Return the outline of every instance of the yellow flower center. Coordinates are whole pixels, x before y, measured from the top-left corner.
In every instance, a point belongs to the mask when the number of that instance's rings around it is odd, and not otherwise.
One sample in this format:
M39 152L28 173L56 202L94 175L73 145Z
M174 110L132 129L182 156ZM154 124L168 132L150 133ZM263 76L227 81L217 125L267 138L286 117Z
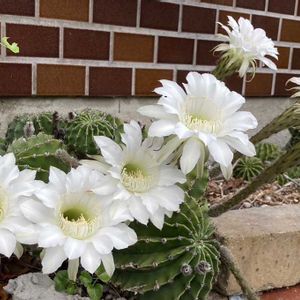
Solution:
M134 164L130 163L127 163L123 168L121 175L121 181L123 185L127 190L131 192L142 193L148 191L154 185L154 181L153 176L152 176L148 174L138 166Z
M58 224L66 236L72 237L76 239L82 240L87 238L94 234L96 230L100 227L100 219L99 215L100 208L98 204L96 199L94 199L92 194L87 192L88 193L74 194L67 194L62 197L62 204L59 210L58 217ZM78 201L79 197L83 197L83 198Z

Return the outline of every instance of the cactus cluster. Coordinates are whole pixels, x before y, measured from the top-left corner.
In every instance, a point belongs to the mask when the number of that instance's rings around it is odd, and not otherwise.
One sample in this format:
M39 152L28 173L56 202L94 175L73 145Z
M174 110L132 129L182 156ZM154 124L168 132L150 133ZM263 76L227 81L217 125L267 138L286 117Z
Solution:
M99 150L96 145L93 137L101 135L108 137L115 140L116 142L120 142L121 138L120 134L122 129L122 124L121 120L110 115L99 111L92 111L88 110L82 112L69 121L66 127L65 138L67 146L70 151L75 153L79 157L83 157L87 155L87 154L91 155L98 154Z
M0 139L0 154L1 156L5 154L7 149L7 147L6 140L1 138Z
M260 159L263 162L268 162L272 161L277 158L278 158L281 153L281 151L277 145L269 143L260 143L255 146L256 148L256 157Z
M16 162L20 169L27 169L36 170L37 172L36 178L43 181L47 182L49 175L49 170L50 166L56 167L66 172L70 170L71 166L69 161L63 157L62 152L65 152L62 141L55 139L51 136L41 133L38 134L27 139L23 138L20 138L14 141L9 147L8 151L13 152L16 158Z
M300 177L300 166L297 166L290 168L288 171L283 174L279 175L276 179L279 185L284 185L290 181L290 179L299 179Z
M255 157L244 157L239 160L236 165L234 169L234 177L238 178L242 178L245 180L249 181L253 178L260 174L261 172L264 168L264 166L262 162L259 158Z
M188 300L205 299L210 291L218 273L219 267L219 253L217 245L212 236L214 230L207 215L207 206L201 206L191 197L187 197L186 201L182 204L180 212L175 213L172 217L167 219L161 231L152 225L143 225L135 223L131 225L138 235L138 242L127 249L115 253L115 258L116 270L112 279L113 283L125 290L140 294L138 298L142 300L163 299L173 299Z

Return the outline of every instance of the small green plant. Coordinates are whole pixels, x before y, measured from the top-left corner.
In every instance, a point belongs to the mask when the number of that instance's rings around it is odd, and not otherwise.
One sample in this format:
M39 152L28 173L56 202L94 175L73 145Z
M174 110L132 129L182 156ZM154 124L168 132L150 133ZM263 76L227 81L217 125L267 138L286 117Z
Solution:
M143 300L162 299L205 299L212 287L219 269L219 253L215 242L212 235L214 230L208 218L206 206L199 206L197 202L191 197L187 197L186 201L182 204L180 212L176 213L170 218L166 220L163 229L160 230L150 224L146 226L134 222L132 226L138 235L138 242L129 248L115 253L115 262L117 269L112 279L113 283L125 290L140 294L139 299Z
M243 178L244 180L251 181L251 179L259 175L264 168L264 166L262 162L259 158L255 157L244 157L239 160L236 165L234 169L234 177L239 178Z
M276 180L277 180L278 184L283 185L284 185L294 179L299 179L300 177L300 166L296 166L291 168L284 173L278 176Z
M123 126L121 121L117 118L99 111L91 111L87 110L89 111L84 111L76 115L74 119L70 120L66 127L66 143L70 151L75 153L79 157L83 157L88 154L92 155L99 154L99 149L97 148L93 137L102 135L113 139L117 142L120 142L121 138L120 134Z

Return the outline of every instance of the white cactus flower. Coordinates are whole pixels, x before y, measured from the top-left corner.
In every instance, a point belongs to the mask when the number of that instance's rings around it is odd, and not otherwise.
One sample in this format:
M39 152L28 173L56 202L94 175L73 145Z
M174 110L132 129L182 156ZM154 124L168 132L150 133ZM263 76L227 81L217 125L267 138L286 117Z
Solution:
M147 224L149 220L160 230L163 226L165 215L171 216L172 212L177 211L180 205L184 200L184 191L175 183L182 183L186 180L184 174L175 167L160 163L160 159L163 155L161 139L146 138L143 142L141 129L137 122L131 120L130 124L125 124L124 129L125 133L121 135L124 146L120 146L110 139L103 136L98 136L94 137L95 141L100 149L103 157L100 162L82 161L83 164L88 164L90 167L99 168L106 171L106 183L103 182L99 188L94 191L100 195L106 195L113 192L113 199L126 207L133 218L143 224Z
M157 105L152 105L141 107L138 111L143 115L153 118L159 119L151 124L148 134L151 136L162 137L173 135L177 135L180 140L184 143L180 163L182 171L186 174L193 170L199 160L204 155L203 144L209 152L214 160L220 164L223 173L226 178L231 177L232 169L233 149L234 149L248 156L255 156L255 147L249 140L248 135L244 133L246 130L255 128L257 125L257 120L250 112L238 111L245 101L243 97L237 93L229 90L224 83L218 80L211 74L201 74L194 72L190 72L187 76L187 84L184 84L185 91L177 83L167 80L161 80L162 87L156 88L155 92L161 96Z
M20 171L16 165L14 154L10 153L0 157L0 254L10 257L14 253L19 257L22 255L23 249L20 243L29 244L35 244L35 228L29 221L24 218L20 209L20 204L33 195L34 191L39 187L39 182L34 180L35 178L36 172L31 170L26 170Z
M50 167L49 183L44 185L36 194L37 199L28 200L23 203L21 208L24 215L38 226L39 235L37 237L37 245L45 249L45 254L42 260L43 273L51 273L56 271L66 259L73 260L80 259L82 267L91 273L95 272L102 262L107 274L112 275L114 271L114 264L112 252L113 248L119 249L123 249L135 243L137 239L135 232L122 222L127 221L129 217L124 210L111 203L109 197L104 197L96 195L93 190L103 179L104 175L96 171L81 166L76 169L73 169L67 174L56 168Z
M295 84L297 85L289 89L290 90L294 90L297 92L295 93L291 96L291 98L295 98L300 96L300 77L293 77L289 79L286 83L287 85L290 82Z
M273 70L277 70L276 65L268 58L265 56L270 56L278 60L278 50L274 46L274 42L266 36L266 32L260 28L254 28L250 21L242 17L241 16L237 22L230 16L228 16L228 26L221 24L222 28L226 31L227 35L219 34L224 38L227 43L222 43L215 48L215 51L222 51L224 60L226 58L228 68L238 66L240 78L244 76L251 66L255 71L257 63L256 60L260 61L271 69Z

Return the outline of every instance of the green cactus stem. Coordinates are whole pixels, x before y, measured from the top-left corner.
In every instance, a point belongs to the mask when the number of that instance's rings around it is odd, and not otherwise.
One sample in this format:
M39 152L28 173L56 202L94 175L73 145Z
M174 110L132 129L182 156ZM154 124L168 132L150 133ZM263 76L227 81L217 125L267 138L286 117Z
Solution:
M239 160L236 165L234 169L233 175L237 178L241 178L247 181L251 181L251 179L257 176L261 173L264 168L262 161L259 158L255 157L244 157Z
M271 182L276 176L285 172L292 167L300 163L300 142L292 147L283 154L254 179L243 189L239 191L234 195L230 198L221 203L212 206L209 211L209 215L214 217L219 215L232 208L238 205L246 198L254 192L261 186L266 183Z
M54 139L52 136L46 135L40 132L37 136L33 136L27 139L21 138L13 142L13 144L9 147L8 152L13 152L15 155L17 164L21 170L26 169L36 170L37 174L36 179L42 180L48 183L49 174L49 170L50 166L56 167L66 172L70 171L71 167L71 159L67 160L65 157L69 156L64 149L62 141ZM63 151L64 156L62 154Z
M219 254L216 244L212 236L214 230L208 218L206 206L199 206L197 202L191 197L186 197L186 201L182 204L180 212L174 213L172 217L167 219L161 231L151 224L145 225L135 223L131 224L132 228L137 232L138 238L138 242L129 248L115 253L116 272L112 278L112 282L124 290L138 293L141 300L166 299L178 299L182 300L201 299L205 299L211 289L219 270Z
M300 126L300 101L296 102L284 111L283 113L276 117L256 134L251 138L252 143L256 144L274 134L291 127L295 127Z
M6 140L2 138L0 138L0 155L2 156L6 153L7 147Z
M8 127L6 134L6 140L8 144L10 144L15 140L19 138L24 137L24 129L26 125L28 122L32 122L32 116L31 116L27 114L24 115L15 117L9 124Z
M268 161L270 162L277 158L278 158L281 153L281 151L277 145L269 143L260 143L256 145L256 157L259 158L262 162L266 162Z
M96 145L93 137L102 135L110 138L115 140L116 142L120 142L121 139L120 134L123 128L122 123L119 119L112 116L99 111L84 111L74 117L67 125L66 130L66 143L70 151L75 153L79 157L84 157L89 154L92 155L99 154L99 150Z
M33 117L33 122L35 129L36 133L42 132L48 135L53 135L54 133L53 114L52 112L44 112L46 113L41 113Z

